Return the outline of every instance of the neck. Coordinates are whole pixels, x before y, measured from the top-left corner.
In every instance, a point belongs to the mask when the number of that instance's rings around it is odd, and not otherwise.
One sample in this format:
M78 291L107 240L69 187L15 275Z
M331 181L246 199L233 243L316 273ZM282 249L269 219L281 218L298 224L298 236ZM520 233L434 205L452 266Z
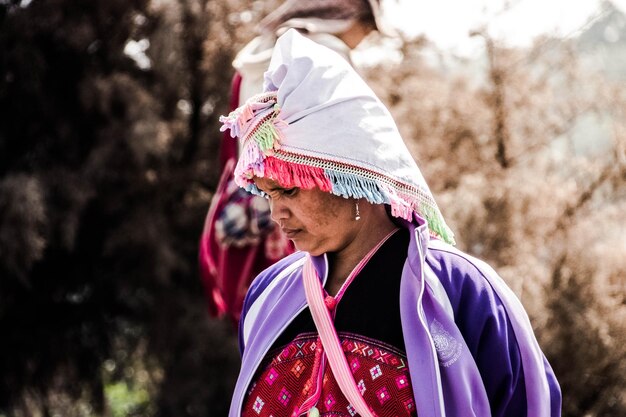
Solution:
M337 293L351 272L366 255L373 248L396 227L387 216L385 209L383 205L363 205L364 210L361 211L360 227L351 243L344 248L336 252L328 253L329 268L326 288L330 295L334 295Z
M349 29L344 32L337 35L350 49L356 48L361 41L372 31L372 28L360 21L356 21Z

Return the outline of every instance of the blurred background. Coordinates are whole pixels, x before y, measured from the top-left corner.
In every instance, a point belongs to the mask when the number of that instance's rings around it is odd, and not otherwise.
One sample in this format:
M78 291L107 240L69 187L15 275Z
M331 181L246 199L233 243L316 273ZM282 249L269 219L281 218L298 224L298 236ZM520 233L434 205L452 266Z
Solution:
M234 324L209 317L197 266L198 238L218 178L219 116L227 111L234 54L253 36L255 23L278 5L280 1L207 0L0 0L0 417L43 416L226 416L239 361ZM625 1L440 1L435 5L406 0L394 4L389 14L403 36L392 39L372 34L356 51L357 68L391 110L462 249L491 263L518 295L528 311L541 344L562 385L564 417L626 417L626 21Z

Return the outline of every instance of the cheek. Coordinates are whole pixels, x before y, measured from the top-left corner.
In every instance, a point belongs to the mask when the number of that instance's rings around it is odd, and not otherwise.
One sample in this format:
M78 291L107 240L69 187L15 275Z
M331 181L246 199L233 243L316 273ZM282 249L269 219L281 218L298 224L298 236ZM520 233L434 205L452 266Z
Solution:
M346 200L340 198L336 198L330 197L325 199L320 204L316 204L310 215L311 224L321 230L332 233L338 232L346 226L350 218L349 207Z

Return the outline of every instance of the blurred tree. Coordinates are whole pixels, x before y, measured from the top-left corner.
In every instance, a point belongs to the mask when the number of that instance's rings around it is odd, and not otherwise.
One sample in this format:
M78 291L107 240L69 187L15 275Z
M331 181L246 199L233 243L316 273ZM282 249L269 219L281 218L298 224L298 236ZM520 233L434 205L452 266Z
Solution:
M117 415L120 408L132 415L225 415L239 359L231 326L208 319L196 268L197 241L216 177L217 116L223 113L229 92L232 54L252 35L240 16L251 22L262 8L241 0L222 1L198 0L158 1L140 0L37 0L0 2L0 238L0 415Z
M626 206L626 130L623 125L626 102L625 87L584 66L572 42L541 38L531 50L506 49L483 33L486 58L482 64L460 58L455 72L442 72L423 49L429 45L422 39L405 42L401 48L402 62L399 66L385 61L367 70L368 78L381 98L387 103L442 208L462 248L491 262L522 299L530 314L542 344L561 382L564 395L564 416L626 416L626 401L623 396L626 371L624 276L626 269L623 213ZM595 122L594 137L580 137L580 132L588 120Z

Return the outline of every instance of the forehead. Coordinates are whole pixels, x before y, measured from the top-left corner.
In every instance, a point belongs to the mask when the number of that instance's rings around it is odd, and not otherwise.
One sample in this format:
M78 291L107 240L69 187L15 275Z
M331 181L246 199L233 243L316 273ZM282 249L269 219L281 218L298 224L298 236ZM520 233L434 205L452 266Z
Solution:
M257 187L258 188L263 191L269 191L279 189L285 189L279 183L273 180L268 178L258 177L254 177L253 181Z

